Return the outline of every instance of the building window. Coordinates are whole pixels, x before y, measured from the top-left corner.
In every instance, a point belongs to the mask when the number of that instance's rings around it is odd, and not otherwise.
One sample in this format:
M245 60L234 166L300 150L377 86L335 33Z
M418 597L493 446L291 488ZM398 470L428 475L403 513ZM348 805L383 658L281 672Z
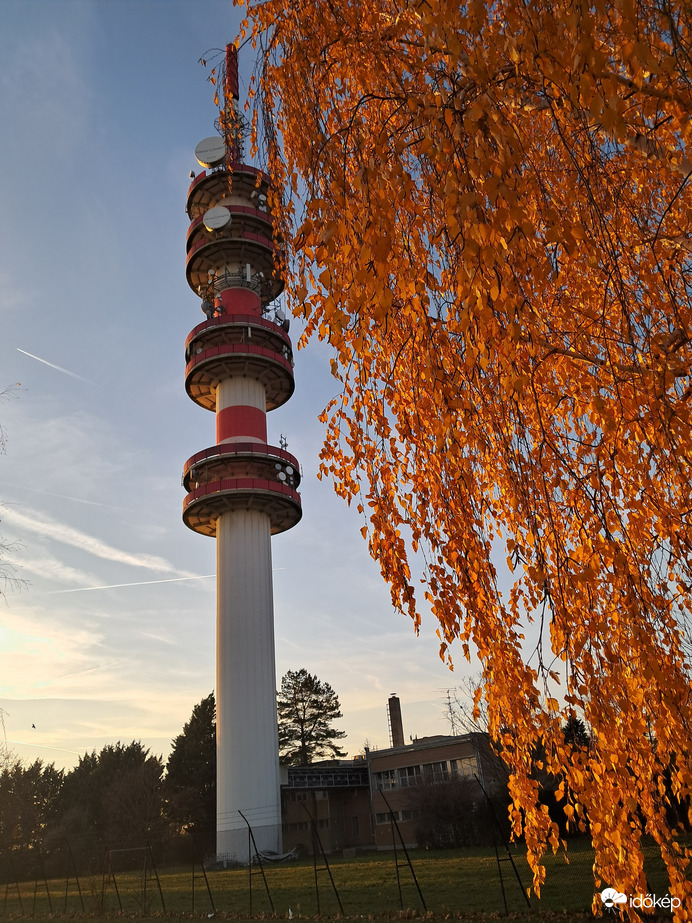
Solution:
M452 778L472 779L478 771L477 761L475 756L465 757L451 761Z
M396 787L395 770L386 770L384 771L375 773L375 784L377 789L380 790L388 791Z
M417 765L415 766L404 767L398 770L398 782L401 787L409 787L419 784L421 780L421 767Z
M449 763L446 761L441 761L424 764L423 769L424 781L428 784L440 783L448 781L450 777Z
M393 811L392 813L396 822L404 822L413 820L414 814L412 810L405 809L400 811ZM391 817L390 812L376 813L375 820L378 825L386 824L391 822Z

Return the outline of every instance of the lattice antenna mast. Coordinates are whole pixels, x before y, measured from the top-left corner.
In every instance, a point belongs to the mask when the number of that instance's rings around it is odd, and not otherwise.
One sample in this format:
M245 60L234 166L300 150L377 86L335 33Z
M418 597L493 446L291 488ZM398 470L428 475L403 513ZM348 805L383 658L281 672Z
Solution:
M234 45L230 44L226 47L224 64L220 74L223 91L223 103L220 114L219 127L226 143L227 163L231 169L234 164L242 163L244 154L244 137L247 132L246 122L240 109L239 90L238 54Z
M453 698L451 690L449 688L446 690L445 709L446 715L451 727L452 735L456 736L459 732L459 725L455 698Z
M5 718L6 714L9 718L9 713L0 706L0 727L2 731L3 745L3 751L0 760L0 766L4 766L9 762L10 752L8 745L6 731Z

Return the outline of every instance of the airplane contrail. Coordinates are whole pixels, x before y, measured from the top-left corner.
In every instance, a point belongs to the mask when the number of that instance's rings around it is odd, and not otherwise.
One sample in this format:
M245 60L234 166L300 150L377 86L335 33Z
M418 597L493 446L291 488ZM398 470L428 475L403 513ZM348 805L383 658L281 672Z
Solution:
M46 593L36 595L54 595L78 592L84 592L108 589L168 583L211 578L217 576L214 574L209 575L200 575L184 577L162 579L158 580L129 583L91 587L85 587L46 592Z
M90 384L95 384L93 382L76 373L75 373L48 361L17 347L17 350L21 353L69 376L83 381Z
M7 743L30 747L41 749L45 749L69 753L82 756L80 752L58 747L42 744L30 743L25 741L7 740Z
M24 485L19 485L4 481L0 481L0 485L11 488L14 490L20 490L58 498L65 499L82 504L96 506L119 511L123 511L134 512L133 508L116 506L62 494L35 488Z

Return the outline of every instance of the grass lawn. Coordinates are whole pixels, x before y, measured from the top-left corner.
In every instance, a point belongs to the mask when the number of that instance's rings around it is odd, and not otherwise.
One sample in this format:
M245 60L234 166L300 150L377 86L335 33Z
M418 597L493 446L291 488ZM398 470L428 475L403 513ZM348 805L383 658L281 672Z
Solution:
M170 919L192 918L192 868L159 870L162 901L155 878L135 873L121 873L105 884L101 877L80 878L84 910L73 878L66 889L65 879L48 882L53 914L52 918L45 883L23 882L18 889L13 882L0 890L0 919L29 917L38 922L64 916L91 919L120 915L147 920L161 919L164 914ZM475 849L439 852L411 851L412 864L431 920L439 920L483 914L504 914L505 907L494 850ZM353 859L333 858L329 865L346 917L370 919L421 916L424 908L404 856L399 852L400 897L393 853L374 853ZM501 862L508 912L520 914L527 920L559 914L562 921L589 915L594 889L592 872L593 852L588 843L576 841L570 845L569 864L562 855L546 857L547 880L539 900L532 896L529 909L509 861ZM271 916L271 908L259 869L253 870L251 894L248 869L207 872L216 917ZM314 917L319 913L312 860L265 868L275 914L281 917ZM317 872L320 916L338 915L339 906L325 869ZM206 919L213 909L201 871L197 867L194 882L194 919ZM651 888L661 895L667 891L663 868L652 860L648 871ZM518 849L513 854L524 889L531 881L526 861Z

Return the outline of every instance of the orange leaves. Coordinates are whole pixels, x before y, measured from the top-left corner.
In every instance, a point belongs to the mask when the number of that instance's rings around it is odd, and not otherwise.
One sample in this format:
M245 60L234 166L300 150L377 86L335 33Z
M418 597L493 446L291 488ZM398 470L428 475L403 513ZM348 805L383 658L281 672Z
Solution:
M438 623L443 656L477 649L483 666L491 731L503 735L503 751L512 768L513 828L525 838L537 888L543 879L539 857L558 838L549 818L538 807L532 755L542 746L544 770L564 780L573 823L592 829L599 876L625 889L641 883L641 827L659 844L677 894L684 894L684 860L666 846L673 838L658 786L676 753L676 792L692 790L689 730L692 714L685 630L689 624L692 544L689 507L692 448L692 306L686 173L692 138L689 62L678 51L691 39L680 2L650 10L637 0L579 6L560 0L550 6L477 0L462 14L437 2L392 10L379 0L365 9L352 5L267 0L248 9L255 30L267 29L263 103L283 146L270 146L270 168L289 198L304 189L297 232L289 208L273 210L290 255L289 297L308 330L330 340L342 394L325 413L326 439L321 468L347 501L357 497L368 518L363 533L391 589L393 603L420 623L417 585ZM588 755L564 745L560 726L571 707L578 707L594 733ZM507 556L509 574L495 563Z

